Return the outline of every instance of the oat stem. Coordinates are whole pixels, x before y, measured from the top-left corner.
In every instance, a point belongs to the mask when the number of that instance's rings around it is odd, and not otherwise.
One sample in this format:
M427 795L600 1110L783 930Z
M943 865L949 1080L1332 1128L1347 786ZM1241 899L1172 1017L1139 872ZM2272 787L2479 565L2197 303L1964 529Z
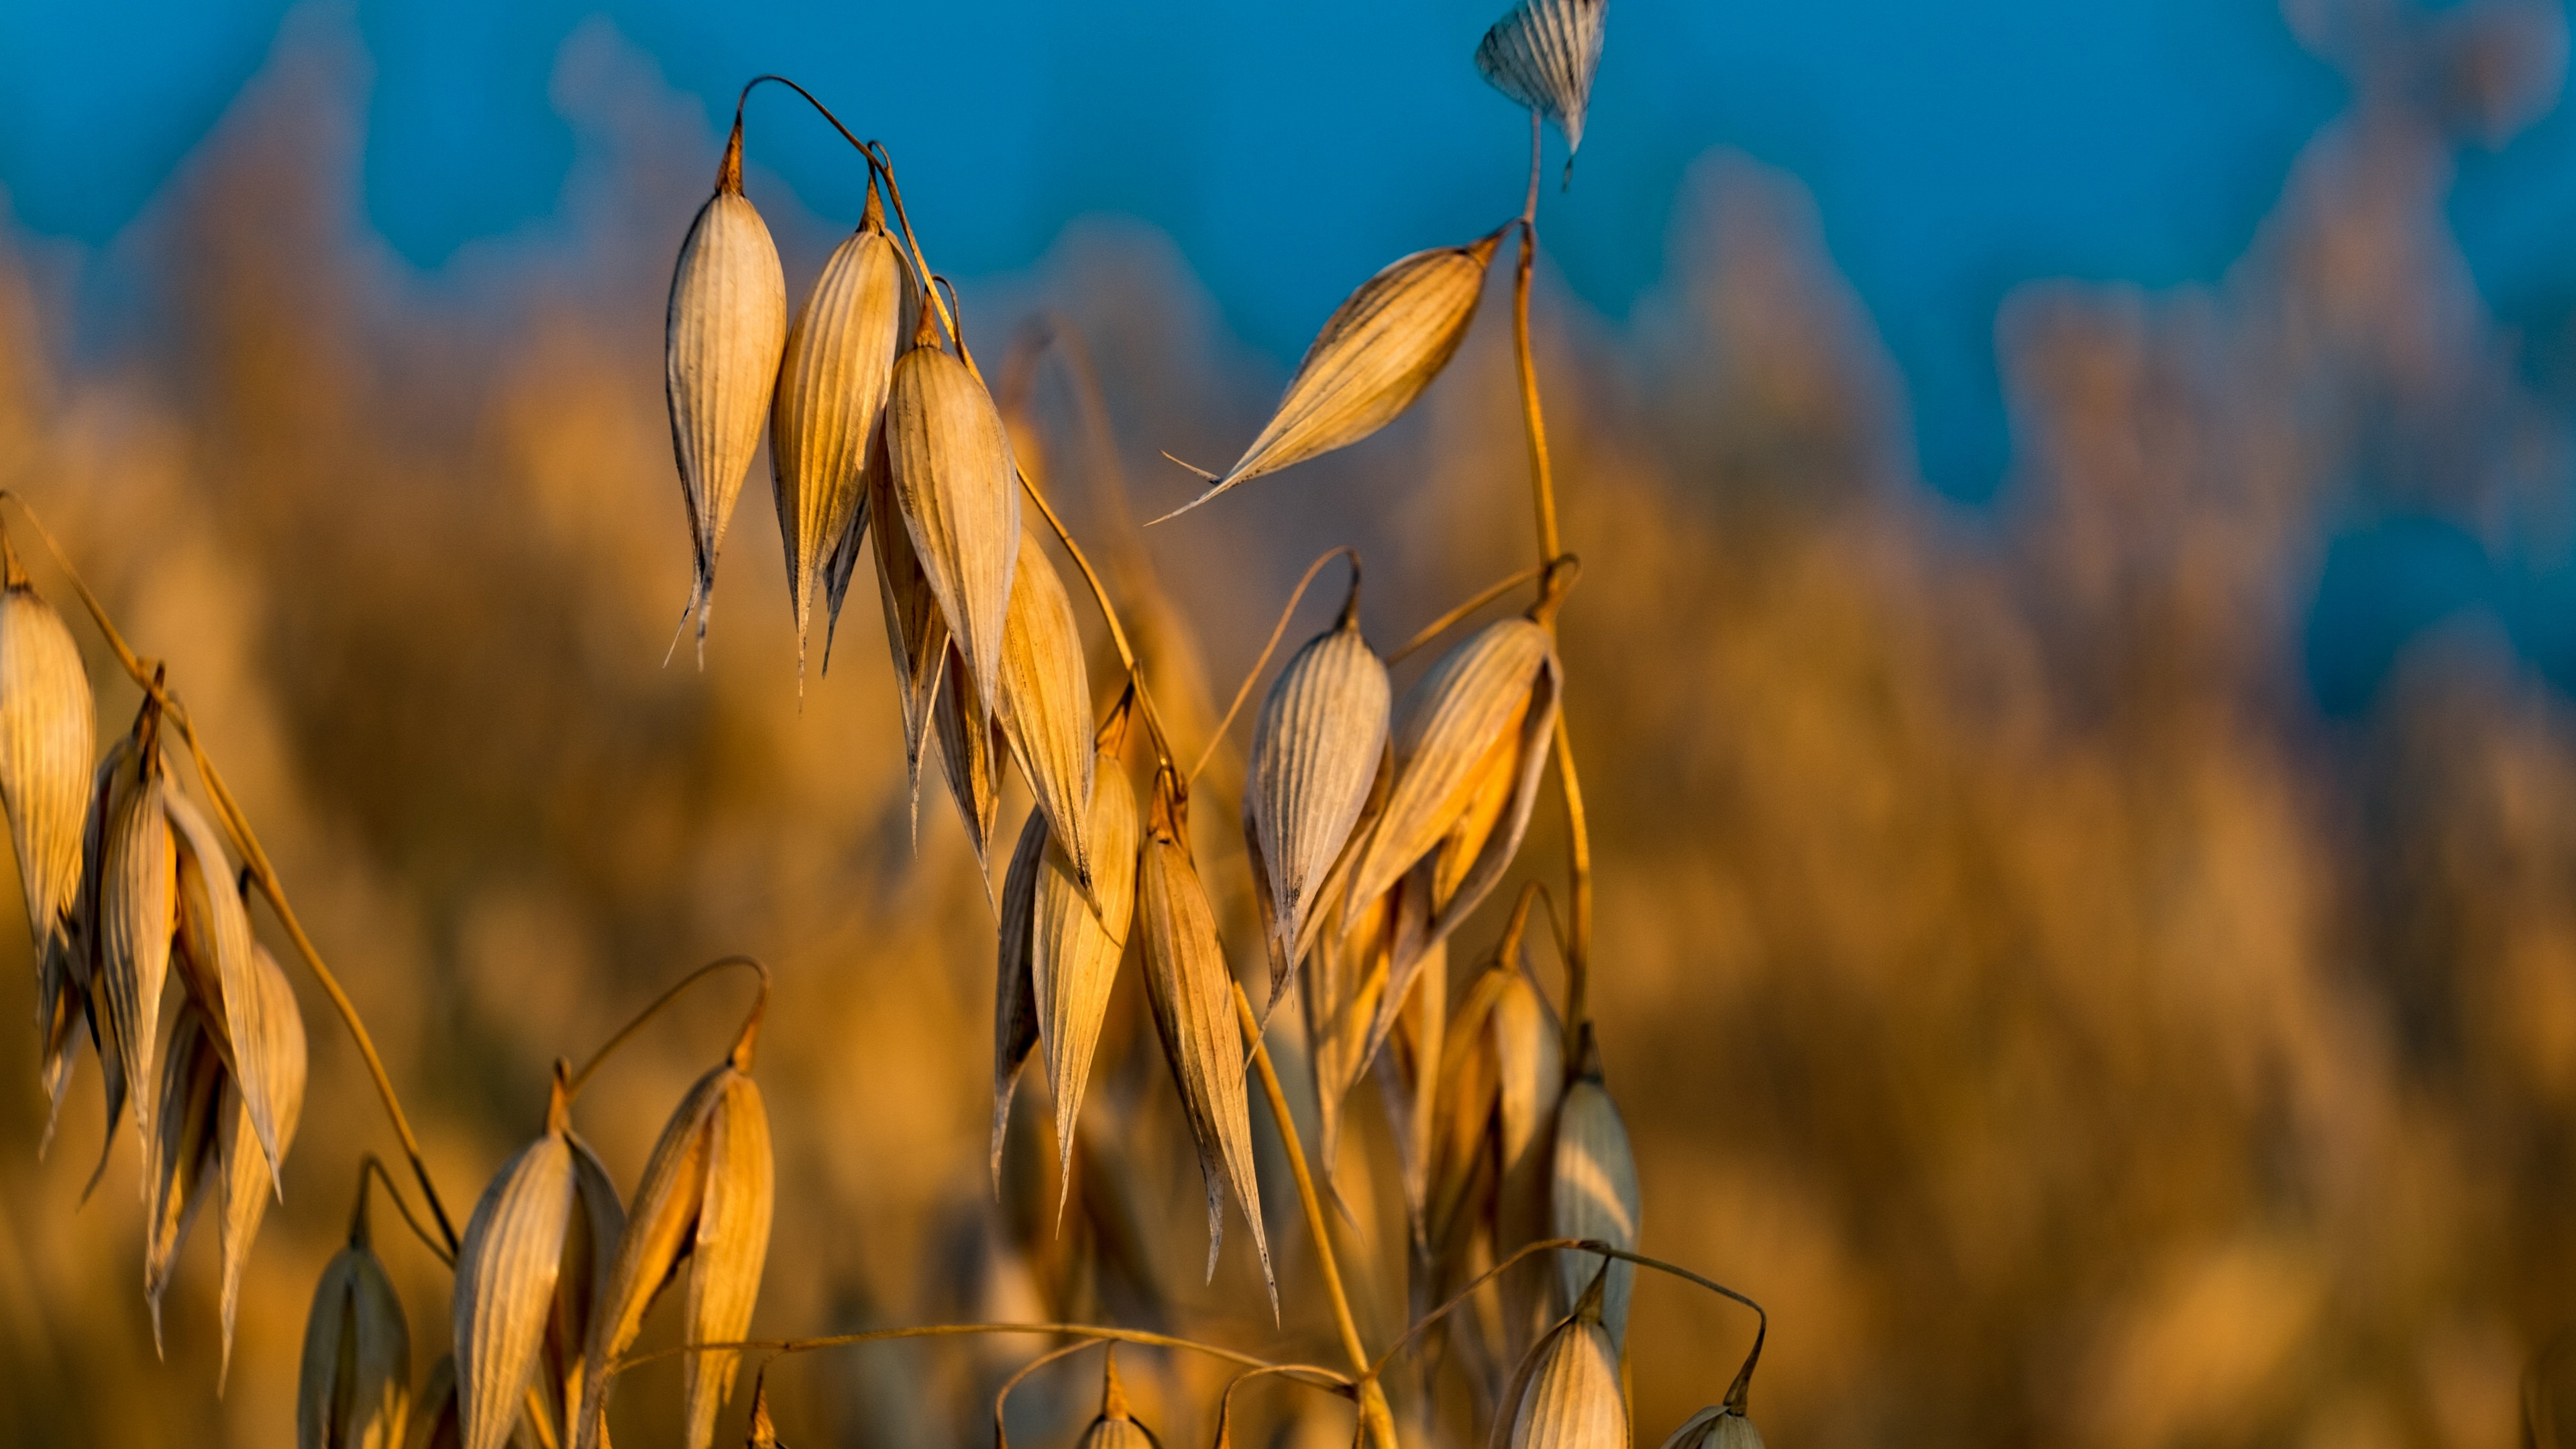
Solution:
M1210 737L1197 762L1191 768L1186 779L1194 782L1214 758L1231 725L1272 656L1305 592L1323 566L1337 556L1347 556L1352 566L1351 596L1345 606L1345 615L1356 609L1361 570L1360 556L1354 547L1338 546L1320 555L1309 565L1283 607L1271 635L1226 710L1211 731Z
M771 977L766 965L752 956L738 954L724 956L689 973L642 1010L605 1043L567 1080L566 1099L575 1098L589 1079L609 1057L693 985L721 970L738 967L752 970L758 976L759 992L737 1036L738 1042L755 1037L765 1012Z
M381 1180L398 1213L411 1231L443 1265L453 1269L454 1257L417 1219L381 1159L371 1151L361 1155L356 1198L348 1241L354 1246L366 1245L370 1237L367 1212L370 1196L370 1174Z
M1541 170L1541 129L1539 113L1532 111L1531 166L1529 188L1520 225L1521 234L1514 288L1514 341L1521 402L1527 442L1542 568L1553 570L1563 555L1558 529L1552 472L1531 341L1529 309L1535 252L1535 216ZM1569 837L1571 930L1566 955L1568 981L1564 1022L1569 1063L1575 1033L1586 1018L1593 890L1588 822L1564 713L1561 705L1555 722L1553 746L1565 803ZM1537 621L1554 633L1553 610Z
M1417 652L1465 618L1498 599L1515 588L1539 578L1547 572L1547 565L1541 563L1519 571L1487 587L1426 625L1401 646L1385 657L1390 667Z
M0 490L0 499L13 502L44 543L126 673L155 700L189 746L199 774L234 845L296 951L317 980L355 1042L438 1227L452 1253L460 1241L437 1191L418 1143L373 1040L351 1000L319 954L294 913L275 870L249 822L201 744L190 717L175 692L164 687L131 648L63 550L26 499L12 491Z
M1192 1351L1243 1366L1305 1376L1309 1381L1337 1389L1348 1389L1353 1381L1343 1374L1316 1366L1279 1364L1248 1354L1192 1339L1146 1331L1075 1323L977 1323L912 1326L789 1340L744 1340L689 1343L623 1356L606 1367L612 1376L649 1362L711 1352L756 1352L779 1356L900 1339L1011 1334L1081 1337Z
M1381 1387L1376 1381L1344 1289L1328 1229L1328 1224L1306 1160L1297 1126L1263 1040L1262 1028L1239 981L1229 981L1232 999L1289 1163L1341 1341L1355 1368L1362 1373L1357 1399L1366 1439L1377 1449L1397 1449L1394 1425Z

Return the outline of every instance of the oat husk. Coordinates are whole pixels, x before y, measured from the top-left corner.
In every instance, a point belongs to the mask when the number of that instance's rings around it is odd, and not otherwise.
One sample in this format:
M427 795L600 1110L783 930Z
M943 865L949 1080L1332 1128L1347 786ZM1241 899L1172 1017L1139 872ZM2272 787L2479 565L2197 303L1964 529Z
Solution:
M1524 1361L1505 1400L1513 1406L1507 1419L1497 1416L1495 1441L1512 1449L1629 1449L1629 1420L1620 1378L1618 1352L1600 1319L1601 1285L1597 1275L1570 1315L1543 1338ZM1580 1255L1568 1255L1594 1265L1600 1260Z
M1600 1240L1623 1250L1636 1251L1642 1199L1625 1124L1595 1067L1569 1085L1558 1108L1550 1178L1551 1236ZM1613 1259L1604 1278L1601 1317L1613 1346L1623 1345L1635 1266ZM1561 1288L1570 1300L1596 1272L1597 1259L1578 1253L1558 1254Z
M983 383L961 359L938 346L926 310L913 344L895 364L886 409L886 434L893 499L964 665L979 715L990 716L998 708L1004 634L1021 535L1018 475L1005 428Z
M372 1246L363 1214L353 1224L348 1244L328 1262L316 1287L303 1341L297 1398L297 1449L402 1449L410 1406L410 1337L399 1299Z
M1367 805L1386 748L1391 698L1385 667L1357 627L1356 585L1336 627L1305 644L1282 670L1266 698L1256 723L1244 800L1260 865L1255 878L1270 920L1274 946L1270 1003L1284 994L1301 954L1298 947L1306 919Z
M575 1193L573 1155L563 1117L560 1084L548 1131L510 1160L490 1182L473 1211L457 1258L452 1309L459 1430L463 1449L502 1449L523 1409L554 1299Z
M48 1096L56 1095L59 1054L51 1050L60 1001L71 978L87 974L74 965L76 908L83 860L82 842L95 750L95 703L78 648L60 615L36 592L4 538L0 536L0 562L5 564L5 589L0 589L0 807L6 810L39 977L39 1031L47 1046Z
M1039 1035L1045 1054L1056 1121L1060 1164L1059 1222L1069 1185L1079 1116L1112 990L1134 919L1140 825L1134 788L1112 749L1103 749L1094 762L1087 830L1096 847L1096 877L1088 894L1074 876L1070 858L1051 837L1038 861L1031 906L1030 973Z
M1474 62L1485 79L1506 95L1557 122L1568 140L1569 157L1581 144L1589 95L1605 38L1607 0L1523 0L1487 31L1475 51Z

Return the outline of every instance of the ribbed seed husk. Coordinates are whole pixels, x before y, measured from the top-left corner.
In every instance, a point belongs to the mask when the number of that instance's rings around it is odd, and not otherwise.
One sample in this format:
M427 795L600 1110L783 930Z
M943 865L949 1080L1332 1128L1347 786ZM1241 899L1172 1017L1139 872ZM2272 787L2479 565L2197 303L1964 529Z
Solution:
M161 1302L173 1277L179 1250L207 1193L207 1173L216 1166L223 1074L208 1022L192 1005L180 1010L169 1047L161 1062L152 1130L145 1133L145 1283L157 1353L162 1345Z
M868 513L883 614L895 672L906 740L907 778L916 828L922 752L951 646L947 624L894 503L890 469L881 458L870 470Z
M11 549L5 557L6 583L0 594L0 808L6 808L41 983L57 983L72 971L73 915L81 877L83 828L95 748L95 703L76 644L59 614L31 587Z
M1000 1192L1006 1128L1019 1074L1039 1040L1038 1016L1032 981L1031 950L1037 881L1050 836L1044 814L1032 809L1025 820L1007 869L999 907L997 966L994 1017L993 1112L990 1140L990 1170L997 1196Z
M788 322L783 273L770 233L740 185L741 136L738 124L727 143L714 194L695 216L678 254L666 316L666 394L676 460L692 531L694 583L682 627L694 613L701 662L716 561L746 474L757 451L781 361Z
M1131 1403L1116 1369L1114 1347L1104 1353L1104 1378L1101 1410L1080 1440L1080 1449L1160 1449L1157 1440L1134 1416Z
M1744 1414L1722 1406L1710 1406L1697 1411L1664 1441L1662 1449L1764 1449L1762 1437Z
M99 1160L84 1191L84 1200L104 1174L129 1094L129 1080L112 1003L105 1000L104 932L101 917L109 828L117 798L117 785L136 746L132 736L117 736L96 768L83 831L83 862L75 912L78 924L70 966L60 983L48 1015L60 1039L48 1038L44 1068L51 1097L45 1141L49 1145L70 1078L71 1053L77 1044L68 1031L75 1006L100 1056L105 1115Z
M110 783L99 901L100 965L110 1018L126 1065L127 1087L134 1098L138 1129L150 1142L154 1087L155 1041L161 996L170 961L176 905L176 852L162 797L166 784L156 744L146 737L154 725L147 718Z
M303 1341L297 1400L297 1449L402 1449L410 1408L410 1341L407 1322L392 1284L362 1230L326 1266L316 1289Z
M577 1132L566 1132L572 1152L574 1199L541 1354L540 1379L557 1445L569 1443L582 1396L591 1326L605 1295L626 1219L612 1179L593 1149Z
M452 1313L460 1435L463 1449L501 1449L521 1413L554 1296L574 1194L573 1153L559 1123L506 1163L486 1188L472 1213L457 1259Z
M1426 949L1405 1000L1396 1011L1395 1026L1375 1062L1381 1097L1398 1151L1401 1184L1410 1228L1417 1247L1426 1247L1437 1108L1437 1088L1448 1012L1446 946L1435 944Z
M1220 1245L1226 1187L1230 1183L1251 1228L1265 1280L1276 1300L1254 1169L1245 1078L1245 1054L1231 999L1233 979L1208 901L1189 854L1183 808L1166 785L1168 773L1159 778L1142 852L1138 888L1146 983L1153 1014L1198 1150L1209 1210L1208 1276L1212 1278Z
M1507 1253L1547 1235L1551 1216L1550 1173L1554 1126L1564 1080L1561 1038L1554 1020L1524 973L1511 971L1494 1004L1488 1027L1496 1055L1499 1175L1496 1210L1497 1250ZM1505 1275L1501 1283L1507 1351L1516 1358L1541 1326L1553 1296L1545 1263L1527 1263Z
M454 1357L450 1354L440 1356L433 1365L420 1394L414 1401L410 1427L405 1442L408 1449L461 1449L462 1437Z
M943 772L989 893L990 889L989 855L998 822L1001 778L998 770L1007 748L998 726L983 715L967 679L963 658L952 642L947 649L940 685L932 706L933 725L941 746Z
M1374 275L1336 309L1307 351L1271 419L1235 464L1196 498L1164 518L1187 512L1246 481L1361 440L1401 414L1442 371L1463 341L1481 298L1487 266L1503 232L1499 230L1466 246L1428 249L1403 257Z
M873 179L861 225L830 255L786 336L770 417L771 462L790 598L796 621L800 682L815 583L830 554L851 532L862 508L865 458L879 427L895 353L903 281L896 248L885 227Z
M1628 1449L1630 1426L1620 1380L1618 1351L1600 1321L1596 1295L1588 1295L1582 1305L1539 1343L1519 1374L1508 1440L1509 1449Z
M759 1089L748 1073L749 1047L746 1040L732 1059L701 1077L668 1120L635 1192L605 1291L594 1314L575 1446L602 1444L609 1386L603 1368L630 1347L652 1302L687 1260L687 1342L741 1340L749 1325L765 1260L773 1208L774 1170L769 1129ZM712 1439L714 1419L733 1383L739 1355L731 1353L690 1354L685 1371L684 1449L703 1449Z
M1086 817L1091 795L1094 757L1092 708L1083 645L1069 597L1054 566L1034 535L1021 535L1003 642L999 723L1051 833L1066 850L1078 883L1089 890L1094 868Z
M1136 904L1139 820L1134 788L1114 753L1103 749L1094 760L1087 824L1097 871L1089 897L1074 877L1070 858L1050 836L1035 873L1030 928L1030 975L1038 1029L1047 1064L1060 1158L1059 1221L1068 1188L1080 1111L1118 968L1125 951Z
M981 380L957 357L941 349L927 334L925 329L895 365L887 401L886 430L893 498L948 627L962 653L981 714L990 716L998 706L1003 639L1021 533L1017 472L1003 423Z
M1605 37L1607 0L1523 0L1488 30L1475 51L1475 63L1488 82L1514 100L1557 121L1566 136L1570 154L1580 147L1589 95Z
M1425 944L1445 938L1499 881L1525 833L1547 758L1560 692L1556 651L1547 631L1525 617L1496 621L1454 647L1410 692L1395 743L1396 775L1391 794L1352 873L1351 899L1363 902L1388 889L1405 872L1434 857ZM1382 1041L1417 963L1399 948L1368 1050Z
M1568 1087L1558 1108L1551 1172L1551 1236L1599 1240L1632 1252L1638 1244L1641 1204L1638 1180L1625 1125L1614 1102L1599 1077L1586 1075ZM1635 1265L1612 1259L1605 1279L1601 1316L1613 1346L1623 1344ZM1571 1252L1558 1254L1560 1285L1568 1300L1578 1295L1597 1269L1598 1258Z
M1490 1180L1487 1167L1497 1106L1499 1066L1490 1025L1493 1002L1506 971L1499 965L1488 965L1471 983L1445 1027L1436 1090L1437 1109L1430 1156L1432 1171L1425 1214L1426 1239L1435 1249L1452 1237L1451 1230L1471 1191Z
M258 1130L259 1117L238 1074L228 1076L224 1084L218 1145L225 1187L221 1313L224 1369L228 1364L243 1269L272 1195L282 1198L281 1167L299 1125L308 1067L306 1037L288 980L269 952L254 943L242 991L227 995L229 1029L235 1033L234 1059L258 1063L273 1137L263 1138Z
M823 565L822 582L826 602L827 628L822 671L828 677L832 647L837 635L837 620L862 556L869 552L870 523L881 477L886 467L881 406L876 427L872 430L863 449L855 509Z
M253 940L248 913L214 827L182 791L170 787L163 798L177 850L180 955L197 964L190 977L211 979L219 994L206 999L210 1016L221 1026L218 1043L250 1114L257 1142L281 1191L286 1130L281 1126L300 1107L304 1070L305 1037L293 992L272 958Z
M1361 636L1354 609L1347 609L1336 627L1308 642L1284 667L1265 700L1254 731L1245 798L1263 867L1255 876L1272 917L1276 949L1270 999L1275 1004L1297 966L1297 943L1323 880L1349 841L1377 777L1389 726L1391 692L1385 666Z

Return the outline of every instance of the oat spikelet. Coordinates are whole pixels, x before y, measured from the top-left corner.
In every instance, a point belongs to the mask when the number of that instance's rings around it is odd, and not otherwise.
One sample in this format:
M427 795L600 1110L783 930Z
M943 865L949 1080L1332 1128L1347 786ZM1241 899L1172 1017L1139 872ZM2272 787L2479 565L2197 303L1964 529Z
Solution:
M608 1282L595 1314L583 1379L576 1447L604 1443L608 1387L603 1368L632 1345L648 1307L685 1264L688 1277L685 1338L695 1343L743 1339L748 1328L766 1255L773 1209L774 1168L768 1124L759 1089L750 1076L752 1034L748 1030L727 1061L698 1080L665 1125L634 1196ZM685 1370L684 1449L704 1449L712 1440L714 1418L734 1383L738 1353L689 1355Z
M998 707L1003 639L1021 533L1017 471L1003 422L983 383L962 360L938 347L926 308L912 345L895 364L887 402L886 433L893 498L948 628L961 652L981 715L990 716Z
M716 561L746 474L757 450L783 353L787 322L783 273L770 233L741 188L741 127L738 120L727 141L714 193L696 215L678 254L666 316L666 394L676 460L692 532L694 580L682 627L695 615L701 666Z
M1558 1110L1551 1172L1552 1236L1598 1240L1628 1251L1637 1250L1642 1199L1625 1124L1595 1065L1566 1089ZM1604 1280L1600 1316L1614 1348L1623 1344L1635 1265L1611 1259ZM1561 1288L1571 1300L1594 1275L1599 1261L1587 1254L1558 1253Z
M1134 789L1113 751L1101 750L1094 764L1087 826L1098 871L1087 899L1060 844L1049 839L1035 875L1030 936L1030 974L1038 1029L1046 1057L1060 1156L1059 1222L1069 1188L1080 1110L1118 967L1126 947L1135 905L1139 822Z
M1019 1074L1039 1040L1038 1016L1031 975L1031 945L1038 878L1050 835L1042 812L1031 810L1007 868L999 909L998 948L994 1024L993 1107L989 1167L996 1195L1000 1195L1006 1128Z
M61 995L63 982L74 974L73 914L81 878L83 829L95 747L95 704L78 649L60 615L34 589L4 537L0 537L0 564L5 564L5 591L0 591L0 805L7 813L40 979L40 999L50 1003ZM51 1021L40 1018L39 1027L50 1034Z
M613 1182L595 1152L577 1132L567 1132L574 1172L574 1203L540 1357L540 1386L557 1444L569 1443L582 1396L590 1333L606 1291L626 1219Z
M1600 1290L1597 1280L1571 1315L1540 1342L1515 1378L1508 1441L1509 1449L1629 1449L1629 1422L1620 1380L1618 1352L1600 1321Z
M303 1342L297 1400L297 1449L402 1449L410 1402L410 1337L398 1297L372 1247L363 1216L353 1226L348 1244L328 1262L316 1288Z
M181 790L164 791L164 805L177 849L180 955L205 967L216 992L207 1000L211 1016L220 1024L219 1044L244 1102L273 1182L282 1193L282 1167L292 1118L300 1109L305 1069L305 1036L292 990L272 957L253 940L248 913L214 827Z
M1427 1247L1438 1106L1436 1089L1444 1044L1448 1008L1447 957L1446 947L1436 943L1425 949L1405 1001L1397 1007L1394 1027L1375 1062L1381 1097L1398 1151L1400 1178L1410 1228L1417 1248Z
M134 1100L138 1128L149 1148L153 1132L155 1041L161 997L170 962L176 906L176 852L163 800L166 779L160 763L157 708L147 699L130 747L109 783L98 906L103 983L112 1027L124 1059L127 1087Z
M1503 876L1526 830L1547 760L1561 687L1555 646L1544 628L1524 617L1497 621L1455 646L1409 693L1395 745L1396 776L1392 792L1352 872L1349 910L1374 898L1420 864L1432 865L1424 945L1444 939ZM1419 963L1401 948L1365 1054L1383 1041Z
M174 1275L178 1253L206 1195L208 1172L216 1166L223 1074L205 1015L190 1005L180 1010L169 1048L162 1061L153 1131L145 1134L145 1290L153 1324L156 1353L162 1348L162 1300Z
M1297 941L1327 873L1343 850L1370 796L1386 741L1391 692L1384 664L1364 640L1357 625L1357 583L1336 627L1308 642L1285 666L1265 700L1254 732L1245 801L1263 868L1256 872L1256 886L1265 894L1275 945L1269 1000L1273 1006L1286 989L1298 959Z
M769 422L772 470L790 597L797 627L800 691L814 587L831 553L854 534L865 498L863 469L878 429L894 357L903 283L896 249L883 224L881 204L872 178L862 223L829 257L787 335ZM830 607L837 613L838 590L831 590Z
M1662 1449L1764 1449L1762 1437L1745 1415L1730 1407L1712 1406L1696 1412L1664 1441Z
M916 830L922 753L950 649L949 629L894 504L889 472L880 440L875 461L870 465L868 514L883 615L895 671L906 744L907 780Z
M502 1449L521 1413L553 1299L574 1193L572 1152L563 1127L559 1094L548 1131L507 1163L482 1193L469 1222L456 1263L453 1317L459 1425L463 1449Z
M1502 234L1501 229L1466 246L1427 249L1397 260L1368 280L1336 309L1307 351L1271 419L1234 465L1196 498L1155 522L1184 514L1241 483L1361 440L1399 416L1445 368L1464 338L1478 306L1488 265Z
M1102 1408L1080 1441L1079 1449L1160 1449L1158 1442L1149 1430L1134 1416L1131 1403L1115 1366L1115 1350L1113 1346L1105 1352Z
M226 1078L219 1110L218 1152L224 1181L221 1319L224 1375L228 1367L244 1266L272 1196L283 1197L278 1172L299 1125L308 1067L306 1038L288 981L268 951L254 944L242 991L227 994L227 1029L234 1034L233 1058L247 1066L257 1061L273 1136L262 1138L257 1129L258 1115L239 1075Z
M1177 797L1167 769L1158 778L1142 854L1138 888L1146 982L1153 1014L1198 1150L1209 1210L1208 1276L1212 1279L1221 1238L1225 1192L1229 1183L1248 1221L1275 1309L1277 1300L1255 1176L1245 1078L1245 1052L1230 997L1233 979L1208 901L1188 851L1185 802Z
M1092 708L1082 641L1070 600L1058 574L1034 535L1022 534L1003 643L1000 724L1049 828L1072 862L1076 881L1089 890L1093 871L1086 818L1093 777Z
M991 891L989 857L998 822L1002 762L1008 749L999 726L982 713L967 680L963 658L952 642L945 651L945 664L932 709L932 722L941 746L943 772L964 825L989 897Z
M1476 66L1488 82L1513 100L1556 121L1568 140L1569 160L1582 141L1588 98L1605 39L1607 0L1523 0L1486 32L1474 55Z

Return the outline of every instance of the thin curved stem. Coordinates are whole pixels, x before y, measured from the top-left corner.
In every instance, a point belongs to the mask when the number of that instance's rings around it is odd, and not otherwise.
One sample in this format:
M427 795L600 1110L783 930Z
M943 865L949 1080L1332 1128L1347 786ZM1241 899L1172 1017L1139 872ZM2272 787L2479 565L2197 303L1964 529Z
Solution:
M683 994L689 987L721 970L739 967L756 972L760 989L737 1040L755 1035L765 1012L770 986L770 974L764 963L748 955L737 954L721 957L690 972L640 1011L569 1076L566 1091L567 1100L577 1096L591 1076L604 1065L607 1059Z
M605 1370L611 1376L653 1361L714 1352L757 1352L780 1356L901 1339L1013 1334L1081 1337L1190 1351L1247 1367L1307 1375L1329 1386L1348 1388L1354 1381L1342 1374L1310 1366L1277 1364L1256 1356L1191 1339L1145 1331L1075 1323L975 1323L914 1326L799 1339L726 1341L689 1343L619 1357Z
M0 499L13 502L44 543L125 672L157 702L188 745L199 774L234 845L298 954L323 990L356 1045L441 1234L452 1253L460 1241L432 1179L413 1130L371 1036L348 995L318 953L289 902L276 871L244 813L201 744L191 719L175 692L160 685L131 648L59 544L27 501L13 491L0 490Z
M1386 657L1386 663L1391 666L1419 651L1462 620L1497 600L1515 588L1539 579L1547 572L1547 564L1540 564L1519 571L1487 587L1431 622Z
M1355 548L1340 545L1318 556L1305 571L1283 607L1268 640L1221 718L1212 729L1204 750L1186 777L1194 782L1214 758L1231 725L1275 651L1304 594L1323 566L1337 556L1348 556L1352 567L1351 601L1345 611L1355 608L1360 580L1360 558Z
M454 1256L416 1218L386 1166L374 1152L362 1153L358 1176L357 1199L353 1212L350 1241L354 1245L362 1245L369 1237L367 1214L371 1174L382 1182L398 1213L408 1228L443 1265L454 1269Z
M1325 1387L1292 1377L1294 1371L1305 1366L1285 1365L1280 1367L1248 1369L1230 1379L1221 1394L1219 1418L1215 1449L1231 1449L1230 1427L1231 1404L1235 1393L1245 1383L1260 1377L1290 1375L1291 1381L1318 1388ZM1357 1398L1354 1390L1343 1388L1326 1389L1340 1397Z
M1365 1372L1359 1382L1364 1385L1381 1377L1385 1368L1436 1324L1465 1303L1480 1289L1523 1261L1542 1252L1573 1250L1625 1261L1685 1280L1753 1310L1757 1316L1757 1332L1747 1357L1729 1389L1726 1404L1741 1411L1767 1334L1767 1311L1749 1296L1686 1268L1593 1239L1559 1238L1528 1243L1472 1280L1450 1298L1413 1323Z
M1173 750L1125 630L1096 570L1046 498L1023 470L1016 470L1024 493L1034 502L1057 539L1064 546L1082 574L1103 617L1115 649L1135 691L1138 706L1156 745L1159 766L1171 767Z
M1262 1026L1238 980L1229 983L1239 1022L1284 1147L1343 1348L1364 1379L1356 1400L1369 1441L1383 1449L1395 1449L1396 1441L1391 1413L1374 1375L1344 1288L1323 1208L1306 1159L1298 1130L1263 1039Z
M1021 1382L1042 1368L1100 1344L1103 1340L1085 1339L1049 1351L1032 1360L1007 1378L996 1392L993 1407L996 1449L1008 1449L1005 1415L1008 1396ZM1247 1370L1249 1374L1263 1371Z

